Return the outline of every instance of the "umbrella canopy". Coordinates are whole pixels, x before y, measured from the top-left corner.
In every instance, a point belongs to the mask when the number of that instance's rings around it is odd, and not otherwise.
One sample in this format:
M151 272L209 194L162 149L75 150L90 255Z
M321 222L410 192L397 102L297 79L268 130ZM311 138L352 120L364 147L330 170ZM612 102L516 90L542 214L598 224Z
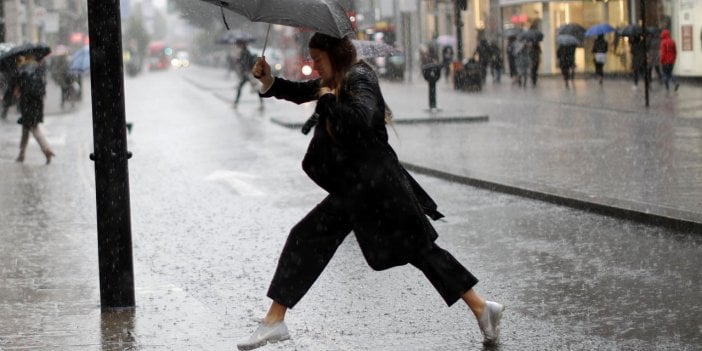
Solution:
M229 31L225 32L217 39L216 43L221 44L226 44L228 45L242 42L246 43L250 43L256 41L256 39L253 35L249 33L244 31L237 30L235 31Z
M604 35L615 31L615 28L610 25L611 24L605 23L601 23L588 28L584 35L587 37L591 37L595 36Z
M562 35L570 35L575 37L582 41L584 38L586 30L583 26L575 23L569 23L560 26L557 30L557 34Z
M657 27L653 26L650 26L646 28L646 33L656 37L660 37L661 33L661 29Z
M620 28L616 31L618 35L631 37L634 36L639 36L643 34L643 28L640 26L635 24L631 24L624 27Z
M534 29L530 29L526 31L525 31L518 35L519 40L528 40L537 42L542 41L544 36L542 32L538 30Z
M346 10L335 0L278 0L274 1L268 0L201 0L234 12L245 17L251 21L290 26L300 28L305 28L338 38L342 38L355 33Z
M366 58L379 57L394 56L402 53L402 51L390 45L383 42L372 41L362 40L356 40L352 40L352 41L356 49L358 58Z
M78 50L71 56L69 66L69 70L76 73L82 74L88 72L90 69L90 53L89 46L87 45L82 48Z
M51 52L51 48L44 44L34 44L28 43L13 47L0 55L0 67L14 67L17 57L22 56L33 55L38 62L45 57Z
M516 37L523 32L523 29L519 27L513 27L511 28L505 29L503 33L504 37L508 37L506 38L512 37Z
M572 35L566 34L560 34L556 37L556 41L558 45L569 46L579 46L583 43L578 38Z

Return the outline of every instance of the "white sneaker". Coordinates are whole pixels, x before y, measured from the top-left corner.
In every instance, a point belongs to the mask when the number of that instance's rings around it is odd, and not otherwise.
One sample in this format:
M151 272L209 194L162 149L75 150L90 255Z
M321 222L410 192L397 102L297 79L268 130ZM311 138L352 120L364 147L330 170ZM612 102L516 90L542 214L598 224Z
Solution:
M260 323L256 330L248 339L237 344L238 350L252 350L265 345L270 342L272 343L289 339L290 337L286 324L282 321L277 323L271 324Z
M499 328L503 310L504 311L505 307L497 302L487 301L485 307L478 321L480 329L484 337L483 344L487 345L496 344L499 337Z

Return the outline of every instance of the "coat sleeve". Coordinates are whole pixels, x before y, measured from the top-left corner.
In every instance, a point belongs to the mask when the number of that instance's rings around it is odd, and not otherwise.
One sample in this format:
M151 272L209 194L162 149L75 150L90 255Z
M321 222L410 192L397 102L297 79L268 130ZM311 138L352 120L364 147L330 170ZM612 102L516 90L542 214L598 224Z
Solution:
M380 91L377 78L373 72L363 68L350 70L341 98L337 99L334 95L328 94L319 99L316 110L318 114L326 117L330 124L331 131L335 140L343 145L353 144L361 139L366 138L372 132L374 125L373 117L377 115L379 107Z
M274 82L270 89L264 93L260 94L261 97L273 97L293 102L299 104L316 100L320 85L320 79L316 79L307 81L290 81L280 77L276 77Z

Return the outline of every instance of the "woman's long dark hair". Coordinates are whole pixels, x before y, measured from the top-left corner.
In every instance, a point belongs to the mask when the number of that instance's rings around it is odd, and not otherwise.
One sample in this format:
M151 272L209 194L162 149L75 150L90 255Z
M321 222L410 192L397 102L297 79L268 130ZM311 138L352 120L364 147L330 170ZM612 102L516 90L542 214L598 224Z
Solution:
M324 51L328 55L333 71L333 81L329 82L322 82L326 85L338 91L343 86L346 74L357 60L356 48L349 37L337 38L321 33L315 33L311 38L308 44L309 48Z
M309 48L323 51L328 54L333 71L333 81L329 82L323 82L323 84L337 91L337 98L339 97L346 80L347 74L351 68L357 61L357 54L355 46L349 37L339 39L322 33L315 33L311 38L308 44ZM387 104L385 106L385 121L389 124L393 117L392 112Z

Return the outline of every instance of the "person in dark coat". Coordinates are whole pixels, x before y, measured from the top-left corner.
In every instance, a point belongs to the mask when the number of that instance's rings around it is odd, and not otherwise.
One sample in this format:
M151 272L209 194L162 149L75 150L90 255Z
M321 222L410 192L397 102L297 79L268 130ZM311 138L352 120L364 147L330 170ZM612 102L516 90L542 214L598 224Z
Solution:
M531 41L531 48L530 53L531 57L530 62L531 60L531 66L530 70L531 76L532 86L536 86L538 78L538 72L541 61L542 50L538 41Z
M237 91L234 103L234 108L237 108L239 103L244 85L248 83L255 87L256 82L251 75L251 71L255 61L255 56L248 48L246 41L237 41L236 44L240 51L238 60L239 74L240 80L237 89ZM260 108L263 109L263 99L259 97Z
M44 99L46 91L46 72L44 67L40 65L32 55L27 55L26 57L18 59L19 66L15 84L15 95L20 97L18 103L21 116L17 123L22 124L22 133L20 145L20 152L16 162L24 162L26 149L28 142L30 133L34 136L46 158L46 164L49 164L51 160L55 155L39 127L39 124L43 122L44 112Z
M634 88L637 88L638 86L639 77L644 77L645 72L646 58L647 52L645 47L645 43L641 36L633 36L631 39L630 50L632 59L631 63L631 67L633 75L634 83Z
M500 47L498 46L496 41L491 41L489 45L490 49L490 65L491 75L493 78L493 82L500 83L503 66L503 60L502 51Z
M605 64L608 50L608 44L603 35L599 35L594 42L592 49L593 57L594 55L594 62L596 74L599 78L599 84L603 84L604 72L603 68Z
M6 86L2 99L2 110L0 113L0 117L6 119L10 109L17 102L14 96L15 90L15 86L17 71L20 62L15 62L15 64L8 64L9 67L2 67L2 73ZM23 59L25 57L19 56Z
M492 55L491 49L487 39L480 39L480 40L474 52L472 57L477 60L481 70L481 78L483 82L485 82L488 68L490 64Z
M557 50L557 54L559 66L564 80L566 89L570 88L569 87L569 81L574 80L575 59L575 55L576 45L559 45Z
M517 82L518 73L516 63L516 52L515 48L517 41L516 35L508 37L508 42L506 50L510 78L512 78L513 84Z
M282 252L267 294L273 301L267 314L250 338L238 344L239 349L247 350L290 337L284 319L287 310L294 307L312 286L345 238L353 231L366 261L373 270L382 270L409 263L421 270L435 287L448 305L463 299L475 315L486 343L496 343L503 306L480 297L472 287L479 281L449 253L434 243L438 235L426 216L437 219L442 217L432 199L402 166L388 141L386 126L391 115L381 93L376 74L368 64L357 60L354 46L349 38L338 39L316 32L309 41L310 55L321 78L297 82L272 76L270 67L263 57L258 60L253 72L262 84L262 96L287 100L299 104L316 100L314 133L301 167L313 181L329 193L325 198L292 228Z
M653 75L654 70L659 82L663 84L663 77L661 69L660 56L660 47L661 37L660 33L651 33L646 36L647 46L647 57L648 69L647 73L649 81L652 81Z
M61 99L60 106L62 110L65 106L65 103L71 99L73 99L71 88L73 81L69 69L69 61L66 54L54 54L52 57L50 66L51 78L61 89Z

